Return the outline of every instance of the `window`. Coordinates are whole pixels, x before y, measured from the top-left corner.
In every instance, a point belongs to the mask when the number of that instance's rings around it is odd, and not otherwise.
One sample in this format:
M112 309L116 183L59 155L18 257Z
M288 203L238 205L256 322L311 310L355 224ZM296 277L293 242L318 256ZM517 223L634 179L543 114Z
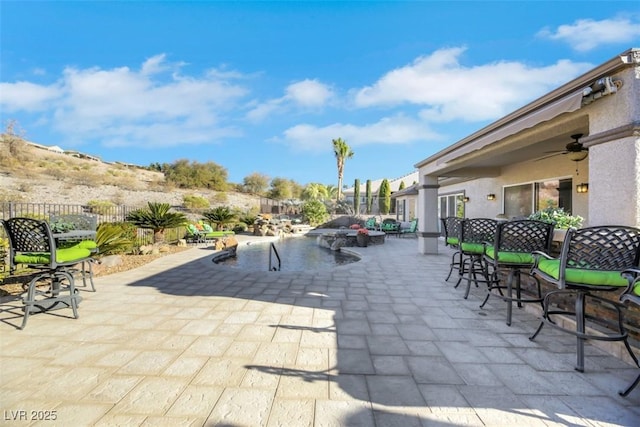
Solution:
M464 193L455 194L443 195L438 197L438 207L440 218L445 218L451 216L460 217L464 217L464 201L463 203Z
M508 218L528 216L535 211L551 207L562 207L566 212L571 212L572 206L572 179L552 179L543 181L517 185L504 187L504 213Z

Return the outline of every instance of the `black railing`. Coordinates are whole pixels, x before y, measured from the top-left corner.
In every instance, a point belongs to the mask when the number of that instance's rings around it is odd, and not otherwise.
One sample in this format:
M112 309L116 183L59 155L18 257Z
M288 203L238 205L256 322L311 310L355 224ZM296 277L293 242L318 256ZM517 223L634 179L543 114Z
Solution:
M269 271L280 271L281 269L281 259L274 243L270 243L269 262ZM277 268L273 263L273 258L274 254L277 261Z

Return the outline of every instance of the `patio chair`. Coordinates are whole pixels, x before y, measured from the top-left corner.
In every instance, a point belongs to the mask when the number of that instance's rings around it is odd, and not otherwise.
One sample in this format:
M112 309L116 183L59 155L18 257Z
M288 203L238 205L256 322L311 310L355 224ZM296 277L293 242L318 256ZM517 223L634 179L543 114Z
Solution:
M622 272L623 276L627 278L628 282L628 286L625 291L621 294L620 299L621 303L629 302L640 306L640 268L635 268L631 269L628 269ZM618 393L622 396L627 396L640 382L640 375L639 373L635 380L623 391Z
M98 253L99 249L96 241L97 233L97 216L88 214L51 214L49 218L49 225L56 241L57 248L60 249L77 245L90 250L94 254ZM86 289L88 281L91 286L92 292L96 291L93 279L93 264L97 260L92 257L80 264L80 270L82 274L83 285Z
M462 280L466 280L467 284L464 296L467 300L472 281L477 287L479 283L490 284L487 266L483 258L486 245L492 245L496 234L498 220L485 218L463 219L459 239L460 243L461 259L461 263L459 271L459 279L455 286L457 289Z
M399 231L399 237L403 237L406 235L411 235L417 238L417 234L418 220L414 219L410 221L409 226L405 228L401 225Z
M364 227L368 229L369 230L376 230L377 227L376 222L376 218L374 217L369 217L365 222Z
M381 226L381 231L385 232L387 234L396 234L396 236L399 232L400 227L400 223L398 222L394 219L390 218L387 218L382 221Z
M575 369L580 372L584 372L584 344L586 340L622 341L637 366L638 360L631 349L623 322L622 304L602 297L594 292L610 292L622 290L629 286L628 281L620 273L629 268L637 267L640 257L640 229L624 226L597 226L579 229L570 228L565 237L559 258L554 258L544 253L536 253L532 274L556 286L560 289L548 292L543 299L543 312L540 324L530 339L535 339L545 324L575 336L577 340L577 361ZM606 333L595 333L587 332L587 320L591 323L595 321L610 327ZM617 315L617 322L602 318L599 314L603 311L601 306L613 308ZM567 316L575 320L575 326L568 326L561 324L557 316ZM574 308L561 306L556 303L564 302L568 305L575 297ZM595 302L596 310L586 304L591 300Z
M72 309L74 318L78 318L77 308L81 299L76 289L73 275L76 265L90 260L91 250L83 247L79 244L61 249L57 249L54 237L47 222L28 218L11 218L2 222L9 240L10 258L10 265L24 264L36 271L29 283L22 299L24 315L20 329L24 329L30 314L68 307Z
M448 217L444 218L441 218L442 225L442 229L444 233L445 245L451 248L455 251L452 255L449 272L445 280L448 281L451 275L454 270L459 271L461 266L462 254L460 250L460 238L462 223L463 219L458 217Z
M484 260L490 268L490 275L491 279L485 299L480 308L485 306L492 294L507 302L507 325L511 325L513 304L515 301L520 309L523 303L538 303L542 305L543 298L539 281L536 276L531 276L529 272L534 263L534 257L532 253L538 251L550 253L554 226L549 223L533 220L520 220L498 223L493 246L489 246L485 249ZM527 269L527 275L535 281L536 291L536 296L522 296L521 281L521 269ZM505 283L500 282L499 274L503 270L508 270L509 274Z

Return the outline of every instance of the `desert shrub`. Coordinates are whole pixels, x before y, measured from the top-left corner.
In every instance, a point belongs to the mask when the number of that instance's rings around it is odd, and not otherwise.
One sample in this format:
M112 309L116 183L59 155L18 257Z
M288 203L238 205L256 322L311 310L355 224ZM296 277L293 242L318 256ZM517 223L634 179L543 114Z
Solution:
M215 203L223 204L228 202L228 197L227 193L223 192L217 192L213 197L214 204Z
M324 222L329 217L325 204L318 200L311 200L306 202L302 206L302 213L304 218L310 225L315 226Z
M194 195L183 195L183 206L188 209L206 209L210 207L209 201L205 198L200 196Z
M18 185L18 190L22 192L28 192L32 191L33 188L31 184L27 182L23 182Z
M91 200L87 202L87 206L89 206L91 212L96 214L105 215L109 213L115 206L111 201L101 200Z
M127 253L132 251L136 236L136 227L130 223L101 223L97 230L96 243L98 247L100 255L106 255Z
M62 181L67 177L68 173L68 172L64 170L65 169L55 164L52 165L49 165L45 168L44 173L49 176L55 179L55 180Z
M248 227L249 226L245 223L243 222L239 222L234 225L233 230L236 233L242 233L247 231Z
M80 185L85 185L91 187L97 187L102 184L102 180L101 176L89 171L76 171L73 175L73 181Z

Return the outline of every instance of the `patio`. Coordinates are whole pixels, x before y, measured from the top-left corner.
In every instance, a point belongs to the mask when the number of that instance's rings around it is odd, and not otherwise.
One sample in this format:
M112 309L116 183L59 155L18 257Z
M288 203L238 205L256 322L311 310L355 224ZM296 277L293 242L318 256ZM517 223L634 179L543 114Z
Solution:
M575 338L547 329L533 342L527 338L538 325L536 313L514 309L512 327L505 325L505 303L493 297L481 311L484 289L472 287L469 299L463 300L463 289L444 281L448 272L451 252L441 244L439 255L419 255L414 239L387 239L385 244L353 249L364 257L357 263L322 272L241 272L211 263L212 251L200 247L162 258L142 268L95 279L97 293L84 292L78 320L66 318L71 310L34 315L24 331L14 329L21 319L4 308L0 314L0 366L3 421L12 425L29 425L49 411L60 425L245 426L478 426L517 425L628 426L640 424L640 389L623 398L617 395L637 376L637 368L588 343L585 374L574 371Z

